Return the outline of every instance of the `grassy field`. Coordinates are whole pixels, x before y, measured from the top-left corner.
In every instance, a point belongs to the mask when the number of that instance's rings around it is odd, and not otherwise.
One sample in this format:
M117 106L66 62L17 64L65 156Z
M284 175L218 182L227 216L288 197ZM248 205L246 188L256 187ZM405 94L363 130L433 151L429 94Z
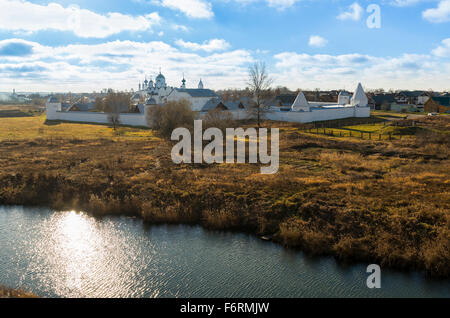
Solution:
M260 166L247 164L193 165L174 165L170 159L171 143L156 137L151 130L120 128L117 133L107 126L63 123L45 124L45 117L0 118L0 204L49 206L59 210L83 210L98 216L127 214L141 217L149 223L177 223L200 224L210 229L247 231L259 235L271 235L276 242L314 254L334 255L338 260L372 262L395 268L422 270L433 276L450 277L450 204L449 145L450 117L425 118L419 120L409 137L401 140L364 140L354 137L334 137L309 133L296 124L265 122L265 126L280 127L280 169L277 175L260 175ZM338 129L347 130L386 130L383 124L353 126L349 124Z
M64 139L75 139L86 140L103 138L114 139L150 139L155 138L152 131L143 129L120 127L116 131L104 125L82 125L74 123L62 123L58 122L46 123L46 117L44 115L22 118L0 118L0 141L32 140L37 138L49 140Z
M330 137L351 138L371 140L377 141L384 140L401 139L410 137L414 137L418 134L425 133L433 131L433 121L426 117L422 117L414 120L404 120L403 117L395 117L389 116L385 117L382 113L381 115L374 115L370 118L362 120L360 119L351 119L332 121L321 123L317 123L313 125L308 124L297 126L304 132L317 135L326 135ZM438 129L434 132L443 134L448 133L445 129ZM362 124L361 121L367 121Z
M372 114L377 116L396 117L405 117L411 114L418 115L427 115L427 113L423 112L400 112L388 110L371 110Z
M30 105L0 105L0 118L9 118L26 117L39 116L43 114L43 108L38 106Z

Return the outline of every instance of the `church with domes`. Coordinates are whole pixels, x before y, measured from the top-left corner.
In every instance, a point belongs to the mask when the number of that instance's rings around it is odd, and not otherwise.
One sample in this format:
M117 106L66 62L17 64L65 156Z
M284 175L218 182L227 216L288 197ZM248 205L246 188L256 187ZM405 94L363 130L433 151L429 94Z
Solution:
M205 88L203 81L201 78L196 88L187 88L187 82L183 75L180 87L172 87L167 85L165 76L160 72L156 77L154 82L152 78L149 81L146 76L144 81L139 83L138 90L133 97L134 104L139 105L162 105L170 101L175 101L185 99L191 103L192 111L201 111L205 104L213 98L218 98L214 91Z

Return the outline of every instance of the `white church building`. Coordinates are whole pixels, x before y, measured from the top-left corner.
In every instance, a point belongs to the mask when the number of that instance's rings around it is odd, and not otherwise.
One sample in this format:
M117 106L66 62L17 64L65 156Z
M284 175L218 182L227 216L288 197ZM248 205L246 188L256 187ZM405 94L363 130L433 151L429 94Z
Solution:
M154 82L151 78L150 82L145 78L144 82L139 84L139 89L133 97L133 102L137 105L144 101L143 105L162 105L168 102L184 99L188 100L190 102L193 111L201 111L204 106L213 98L218 98L214 91L205 88L202 80L200 79L197 88L187 88L184 76L181 82L181 86L179 88L167 86L165 76L160 72Z
M147 127L147 114L150 107L157 105L163 105L168 102L184 99L189 101L193 110L203 115L208 111L216 108L230 111L236 119L247 119L255 114L247 108L252 104L248 101L227 102L220 99L214 91L205 88L201 78L196 88L187 88L184 75L179 88L168 86L164 76L161 72L156 76L155 81L145 79L143 83L139 83L138 89L132 97L132 103L139 109L139 113L120 113L120 119L121 125ZM265 105L264 115L266 119L278 121L305 123L355 117L370 117L370 108L368 104L368 99L360 83L353 94L340 92L337 103L311 102L307 101L304 95L301 91L289 109L280 108L275 106ZM109 124L108 114L100 112L84 111L65 111L60 101L54 97L50 97L46 104L48 120L55 120L75 122L100 123Z

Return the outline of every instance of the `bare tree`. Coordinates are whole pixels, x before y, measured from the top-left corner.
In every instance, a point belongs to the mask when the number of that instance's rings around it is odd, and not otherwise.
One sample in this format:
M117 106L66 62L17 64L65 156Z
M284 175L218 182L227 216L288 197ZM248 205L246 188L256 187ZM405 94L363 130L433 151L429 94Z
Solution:
M266 66L264 62L257 62L249 68L249 81L248 83L250 91L255 99L256 104L254 109L256 110L257 116L258 127L260 127L261 120L261 116L263 111L263 106L264 101L268 94L272 81L268 74Z
M110 91L106 97L104 103L104 110L108 115L108 120L113 126L114 130L116 130L117 126L120 125L120 113L129 111L130 103L130 98L129 94L117 92Z
M94 109L97 111L104 111L105 105L104 106L104 101L102 97L96 97L95 100Z

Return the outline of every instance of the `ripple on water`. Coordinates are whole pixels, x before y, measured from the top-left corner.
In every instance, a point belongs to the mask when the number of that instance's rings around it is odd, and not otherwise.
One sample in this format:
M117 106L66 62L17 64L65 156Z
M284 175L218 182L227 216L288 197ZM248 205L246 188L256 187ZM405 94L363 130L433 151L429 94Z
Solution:
M0 207L0 284L27 289L39 295L53 297L318 297L359 297L413 296L450 297L450 281L426 281L420 273L407 274L383 270L381 290L370 290L365 287L366 278L365 265L343 266L338 264L331 258L312 258L244 234L205 231L199 227L179 226L144 226L140 220L125 218L106 218L99 220L82 213L70 212L53 212L46 209L27 209L16 207Z

